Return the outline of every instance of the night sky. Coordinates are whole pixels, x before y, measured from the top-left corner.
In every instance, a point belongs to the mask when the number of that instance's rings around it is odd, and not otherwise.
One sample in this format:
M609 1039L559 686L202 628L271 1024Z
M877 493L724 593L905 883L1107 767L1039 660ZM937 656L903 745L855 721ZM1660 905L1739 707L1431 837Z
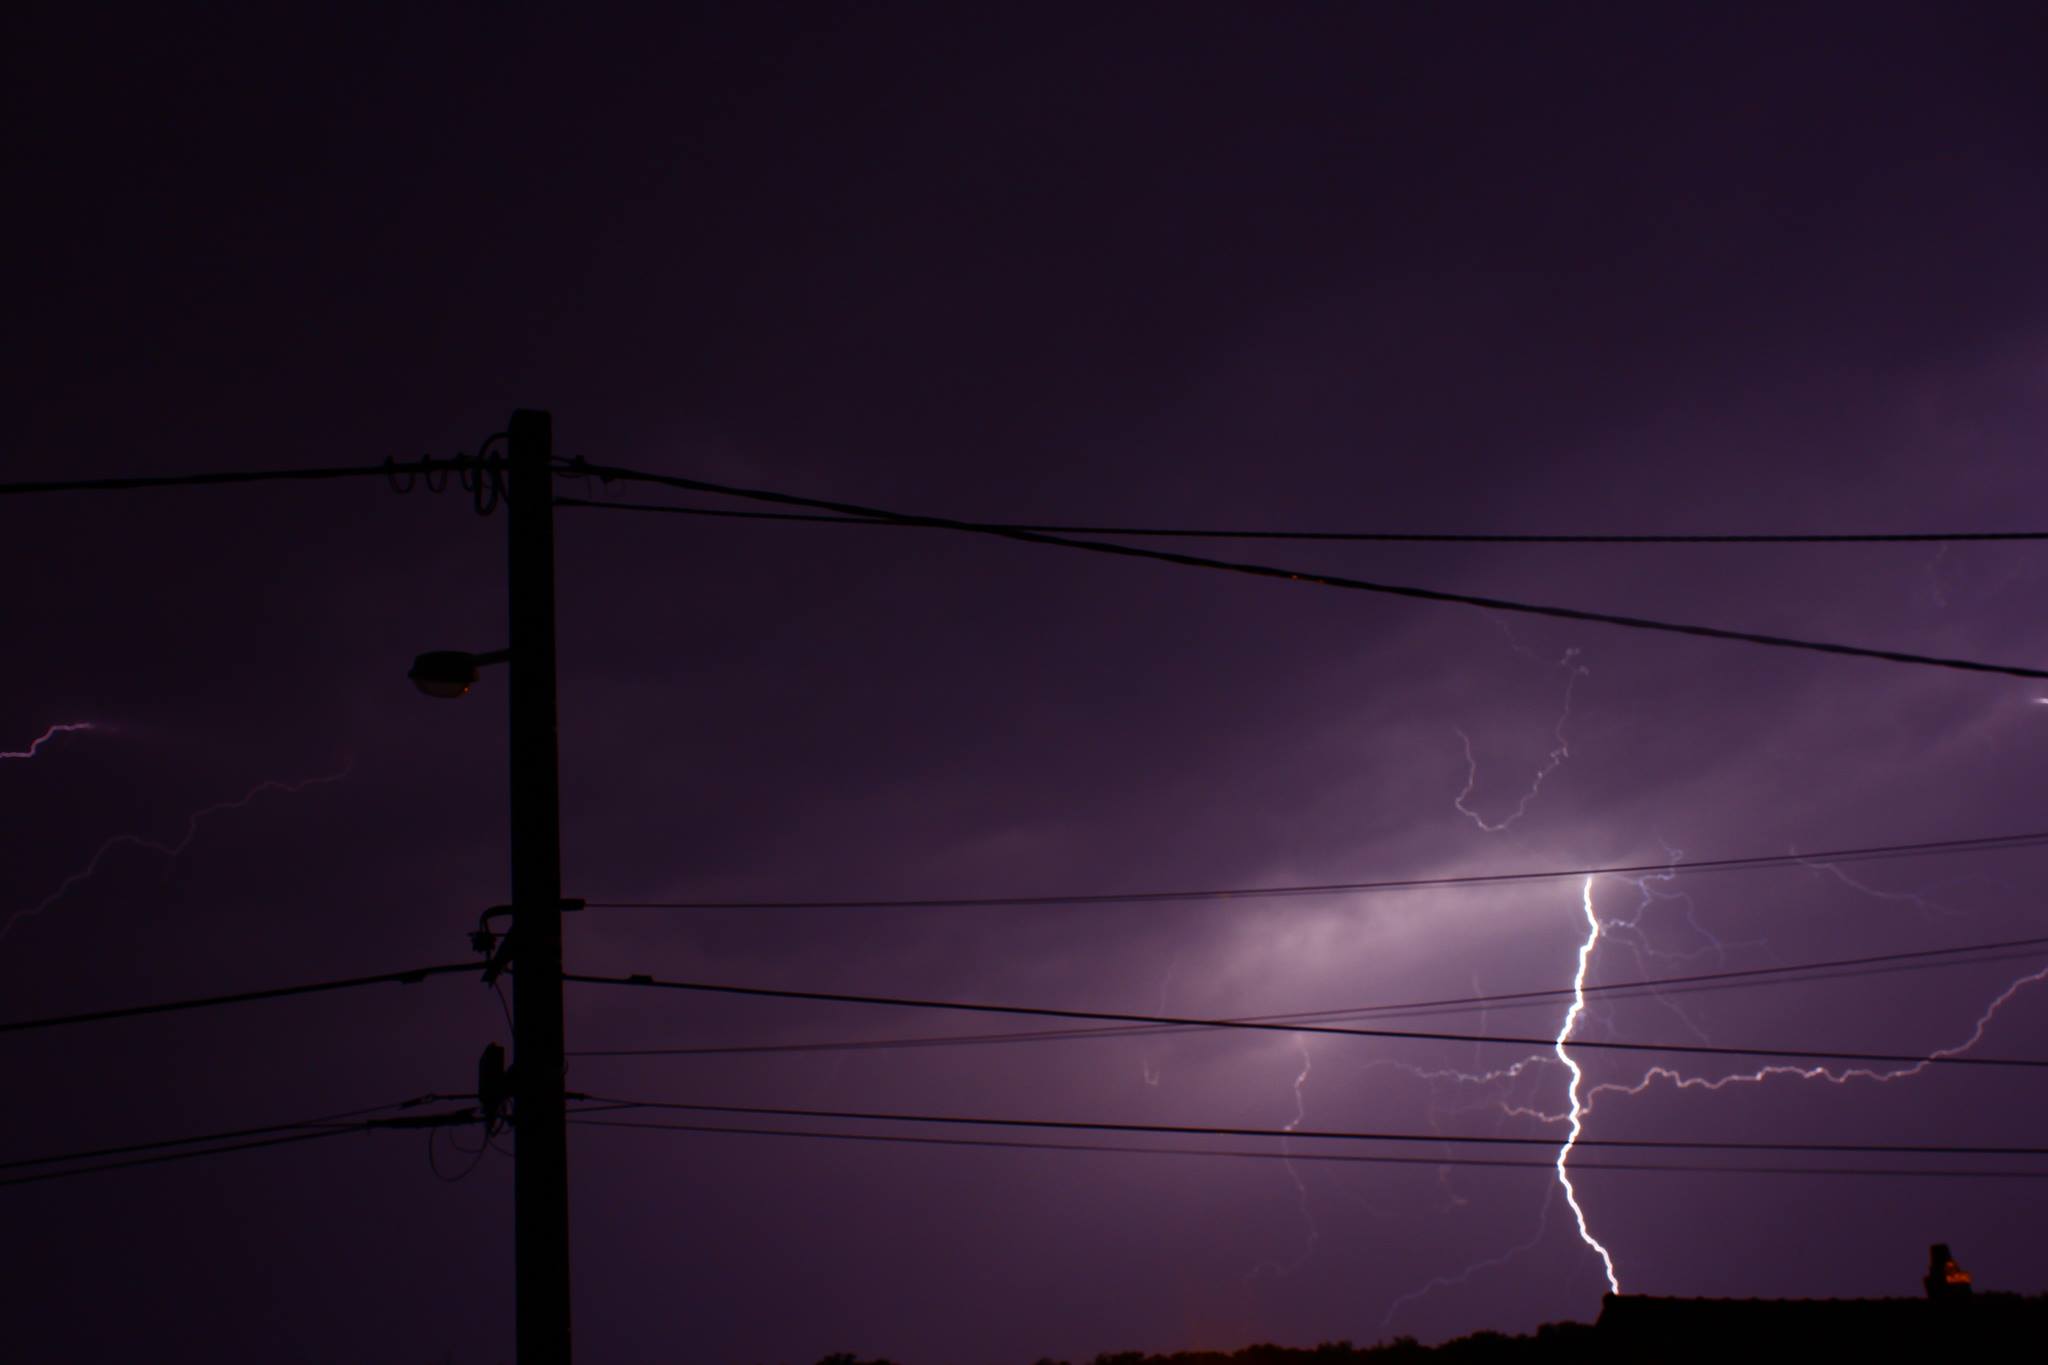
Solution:
M942 515L1016 522L1443 532L1883 532L2041 529L2048 397L2048 118L2038 6L746 5L595 15L522 6L252 9L29 6L5 23L9 480L348 464L472 451L518 406L551 410L562 456ZM961 898L1349 882L1798 852L2047 830L2048 689L2026 681L1430 605L950 533L559 511L564 890L593 901ZM507 897L505 686L497 673L456 706L422 699L404 678L415 652L504 643L504 516L364 481L0 500L0 751L84 722L0 769L0 1020L464 961L479 912ZM901 1145L573 1127L575 1333L585 1362L805 1362L845 1349L926 1365L1529 1328L1597 1315L1606 1280L1551 1171ZM1591 984L2010 940L2039 933L2041 849L1864 863L1290 899L891 910L585 910L566 924L572 970L766 986L1219 1018L1569 987L1595 910ZM386 1132L0 1189L0 1328L21 1360L497 1361L511 1356L511 1169L467 1132ZM570 1060L573 1089L721 1105L1563 1139L1569 1075L1544 1049L1211 1031L994 1046ZM0 1037L0 1160L295 1120L473 1086L477 1052L508 1035L497 999L469 977ZM1201 542L1198 552L1455 591L2028 666L2048 666L2040 545L1538 546ZM1948 1241L1981 1288L2048 1289L2038 1181L1712 1173L1582 1174L1577 1196L1628 1293L1754 1296L1917 1294L1929 1242ZM1594 1096L1587 1137L2033 1145L2048 1114L2037 1072L1955 1066L1890 1081L1772 1079ZM1579 1038L1916 1053L1960 1044L2035 958L1588 1005ZM817 1042L1058 1027L1022 1020L586 986L568 990L571 1050ZM1584 1052L1585 1089L1753 1071L1738 1058ZM2015 990L1982 1030L1983 1055L2048 1056L2048 982ZM1552 1038L1565 1002L1409 1022L1407 1026ZM651 1120L961 1137L898 1125L669 1114ZM713 503L705 497L564 482L593 501ZM1130 1145L1282 1150L1277 1140L1134 1137ZM1290 1150L1472 1154L1292 1140Z

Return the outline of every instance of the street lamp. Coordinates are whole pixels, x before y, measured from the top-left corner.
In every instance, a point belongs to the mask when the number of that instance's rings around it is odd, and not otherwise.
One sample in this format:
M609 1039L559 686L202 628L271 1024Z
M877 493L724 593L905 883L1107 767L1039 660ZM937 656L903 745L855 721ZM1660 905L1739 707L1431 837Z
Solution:
M514 1307L516 1356L521 1365L570 1365L572 1355L563 1022L562 913L556 675L552 422L546 411L515 411L506 434L503 498L508 511L507 648L486 652L432 651L416 656L409 677L429 698L460 699L476 684L482 666L509 662L507 689L512 924L506 949L491 959L495 971L515 964L512 1010L514 1056L506 1071L514 1124Z
M456 699L464 696L477 681L480 667L507 661L510 656L509 648L483 653L442 650L423 653L416 656L408 676L421 693L439 699Z

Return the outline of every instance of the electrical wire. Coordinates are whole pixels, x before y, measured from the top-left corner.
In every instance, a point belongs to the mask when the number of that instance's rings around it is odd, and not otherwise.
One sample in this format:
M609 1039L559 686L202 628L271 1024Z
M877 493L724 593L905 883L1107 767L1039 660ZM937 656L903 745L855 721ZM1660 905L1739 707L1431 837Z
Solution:
M448 1136L449 1145L459 1154L470 1158L462 1169L452 1174L443 1172L435 1151L435 1144L441 1129L429 1129L427 1136L427 1158L431 1172L438 1181L445 1184L460 1183L479 1169L486 1154L493 1149L488 1134L475 1150L462 1148L452 1132Z
M329 992L383 983L412 984L432 976L479 971L477 963L434 965L381 974L211 996L28 1019L0 1021L0 1034L97 1022Z
M1980 532L1722 534L1563 534L1304 531L1023 523L981 523L993 531L1148 538L1361 543L1577 545L1718 545L1891 544L2048 541L2048 531ZM673 505L620 503L571 497L556 497L555 506L730 519L911 529L945 529L929 523L816 513L790 513Z
M1923 970L1948 969L2040 956L2048 947L2048 936L1963 946L1627 982L1443 999L1423 1002L1246 1016L1251 1022L1320 1021L1366 1018L1404 1018L1540 1007L1575 998L1631 998L1815 982ZM879 1039L666 1048L579 1049L565 1055L590 1057L743 1055L884 1050L1116 1038L1204 1031L1176 1025L1128 1025L1086 1029L1022 1031L957 1035L920 1035Z
M20 1169L34 1166L63 1164L201 1144L255 1137L326 1126L391 1110L413 1108L454 1098L438 1094L429 1094L406 1100L344 1111L283 1123L178 1138L162 1139L34 1157L0 1160L0 1171Z
M0 1179L0 1188L64 1179L122 1169L141 1167L343 1136L361 1130L351 1127L335 1127L308 1131L304 1131L203 1149L170 1152L89 1166Z
M804 1138L837 1141L962 1148L1315 1162L1341 1164L1518 1169L1556 1176L1555 1161L1528 1161L1447 1154L1412 1156L1379 1153L1307 1152L1184 1147L1158 1147L1101 1143L1061 1143L1016 1139L987 1139L690 1124L571 1117L568 1122L575 1126L756 1137ZM1703 1163L1574 1162L1571 1166L1572 1175L1605 1171L1642 1173L1770 1175L1897 1178L2048 1179L2048 1170L2005 1169L1773 1166Z
M643 483L833 512L861 518L999 537L1022 542L1367 593L1732 642L1921 666L2033 679L2048 679L2048 670L1805 639L1386 583L1264 564L1226 560L1131 545L1075 538L956 519L910 514L875 507L657 474L620 467L578 464L566 472L587 473L603 479ZM589 503L601 510L618 510L622 504Z
M82 492L107 492L162 488L208 487L275 482L327 481L346 478L444 474L450 469L474 468L476 461L423 459L412 461L393 460L371 465L334 466L285 469L200 472L158 476L125 476L91 479L28 481L0 483L0 497Z
M2048 831L1858 847L1802 853L1768 854L1561 869L1403 878L1360 882L1128 892L872 899L696 900L584 900L588 909L758 910L838 910L1012 908L1252 900L1478 886L1506 885L1597 876L1660 876L1665 874L1752 870L1798 865L1859 862L1958 853L2011 851L2048 845Z
M405 1118L363 1119L345 1123L314 1122L281 1126L292 1130L238 1141L225 1141L232 1133L171 1140L165 1144L133 1144L138 1151L153 1146L179 1146L187 1150L164 1150L127 1158L0 1178L0 1187L17 1186L298 1143L386 1129L418 1129L477 1122L475 1110ZM68 1157L35 1158L41 1163L86 1160L90 1154L73 1153Z
M590 1095L578 1097L612 1109L644 1109L741 1116L1086 1132L1209 1137L1245 1137L1296 1140L1495 1147L1559 1147L1560 1139L1554 1135L1408 1133L1043 1119L708 1104ZM2036 1157L2048 1157L2048 1147L2026 1145L1780 1142L1741 1140L1698 1140L1594 1137L1576 1137L1573 1148L1774 1153Z
M1239 1030L1531 1048L1548 1051L1556 1046L1557 1038L1369 1028L1328 1024L1204 1018L926 999L922 998L754 987L715 983L662 980L643 974L621 977L564 972L565 983L656 989L756 998L1125 1023L1166 1024L1224 1030ZM1831 1061L1886 1064L1964 1066L1995 1068L2048 1069L2048 1058L2004 1058L1957 1055L1922 1055L1806 1049L1720 1046L1703 1044L1573 1039L1572 1050Z

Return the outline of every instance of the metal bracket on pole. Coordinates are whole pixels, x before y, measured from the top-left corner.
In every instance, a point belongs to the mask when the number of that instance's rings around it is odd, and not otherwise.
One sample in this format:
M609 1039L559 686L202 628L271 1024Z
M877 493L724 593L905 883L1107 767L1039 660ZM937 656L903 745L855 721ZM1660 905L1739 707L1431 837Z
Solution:
M494 1041L483 1050L478 1063L478 1106L488 1133L500 1119L512 1095L512 1076L505 1063L505 1053L502 1046Z

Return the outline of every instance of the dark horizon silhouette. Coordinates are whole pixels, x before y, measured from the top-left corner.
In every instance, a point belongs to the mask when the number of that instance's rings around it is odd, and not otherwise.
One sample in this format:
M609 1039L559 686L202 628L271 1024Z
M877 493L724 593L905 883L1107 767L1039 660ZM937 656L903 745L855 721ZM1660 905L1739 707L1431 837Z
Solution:
M1608 1295L1595 1322L1546 1322L1527 1335L1481 1331L1430 1346L1405 1336L1364 1346L1343 1339L1305 1347L1257 1344L1230 1351L1104 1352L1088 1358L1084 1365L1401 1365L1409 1361L1496 1362L1610 1361L1657 1365L1727 1360L1742 1353L1769 1358L2032 1360L2048 1319L2048 1294L1974 1293L1971 1276L1959 1266L1946 1243L1931 1246L1924 1296L1821 1299L1715 1298ZM817 1365L897 1365L891 1361L841 1353L822 1358ZM1044 1357L1035 1365L1072 1365Z

